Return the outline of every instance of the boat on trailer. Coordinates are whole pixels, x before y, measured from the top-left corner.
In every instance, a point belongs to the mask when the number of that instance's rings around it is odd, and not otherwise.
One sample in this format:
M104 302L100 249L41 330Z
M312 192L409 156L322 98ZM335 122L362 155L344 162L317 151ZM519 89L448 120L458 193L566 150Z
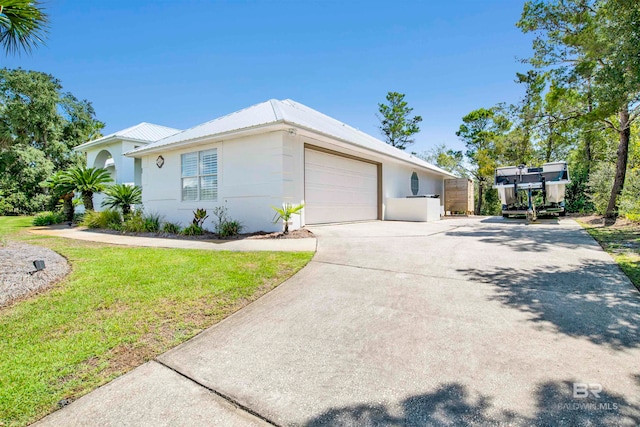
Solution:
M517 216L525 216L530 220L536 220L539 215L553 215L564 216L566 212L564 202L566 185L570 182L567 162L550 162L538 167L528 167L524 165L496 168L493 188L498 190L502 206L502 217Z

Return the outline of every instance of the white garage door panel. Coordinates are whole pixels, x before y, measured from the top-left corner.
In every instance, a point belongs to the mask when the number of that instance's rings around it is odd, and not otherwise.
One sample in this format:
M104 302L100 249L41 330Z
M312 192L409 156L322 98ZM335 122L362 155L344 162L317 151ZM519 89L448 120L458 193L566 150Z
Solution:
M313 150L305 149L305 223L311 224L365 220L376 220L378 215L378 182L377 165Z

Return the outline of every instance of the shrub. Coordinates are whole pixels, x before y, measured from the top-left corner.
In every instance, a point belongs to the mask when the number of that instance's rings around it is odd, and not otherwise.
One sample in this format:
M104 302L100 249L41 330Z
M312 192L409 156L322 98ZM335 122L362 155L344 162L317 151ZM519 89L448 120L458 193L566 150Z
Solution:
M160 231L161 217L158 213L151 213L149 214L143 215L144 229L145 232L149 232L156 233Z
M282 208L272 207L276 212L274 217L273 222L276 223L282 220L284 225L284 234L288 234L290 221L293 215L299 215L305 204L295 205L288 203L284 203Z
M225 237L234 236L240 233L243 227L241 223L237 220L231 219L228 215L228 211L226 206L219 206L213 209L213 213L216 218L214 225L216 234L220 237Z
M186 227L182 230L182 234L186 236L192 236L205 234L203 228L193 223Z
M130 214L132 205L136 205L142 203L142 191L140 187L127 185L128 184L115 184L106 188L104 192L106 197L102 203L102 206L121 210L124 216Z
M576 168L571 175L571 182L566 186L565 201L565 205L567 212L589 213L594 211L594 207L588 192L588 179L589 177L586 168Z
M603 162L596 165L591 172L587 186L589 190L591 200L597 213L602 215L606 214L606 212L613 185L615 170L615 165L610 163Z
M61 213L49 211L44 211L46 212L41 212L36 215L33 219L33 226L45 226L49 225L62 223L64 221L64 217Z
M160 231L161 227L161 216L157 214L144 214L142 210L138 210L127 216L121 229L126 232L131 232L138 233L145 232L156 233Z
M619 209L620 213L630 220L635 221L640 221L640 169L631 169L626 173L625 184L619 202Z
M202 229L203 227L204 222L209 216L206 210L204 209L195 209L197 210L193 212L194 216L192 223Z
M221 237L225 237L234 236L240 233L243 227L239 221L235 220L227 220L221 224L219 230L217 230L217 234Z
M100 212L88 210L85 213L81 224L89 228L104 229L113 229L117 230L121 229L122 223L122 219L119 212L115 210L105 210Z
M176 234L180 234L182 230L182 228L179 223L164 222L162 226L162 231L165 233Z
M122 226L123 231L128 232L145 232L145 222L142 211L136 211L129 215L128 215Z

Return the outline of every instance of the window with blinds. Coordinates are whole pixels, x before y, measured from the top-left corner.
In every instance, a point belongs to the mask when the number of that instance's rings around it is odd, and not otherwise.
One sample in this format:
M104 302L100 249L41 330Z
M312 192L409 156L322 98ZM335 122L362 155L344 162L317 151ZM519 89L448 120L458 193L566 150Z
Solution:
M211 150L182 154L181 158L182 200L187 201L209 200L216 201L218 184L217 175L218 171L217 160L217 148Z

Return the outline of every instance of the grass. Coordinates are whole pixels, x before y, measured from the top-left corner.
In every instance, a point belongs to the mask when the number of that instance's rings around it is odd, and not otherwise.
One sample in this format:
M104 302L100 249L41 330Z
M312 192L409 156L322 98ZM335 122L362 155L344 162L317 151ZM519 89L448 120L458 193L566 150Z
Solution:
M9 216L7 217L0 217L0 237L7 237L17 231L26 227L31 226L34 217L26 216Z
M55 410L62 399L75 399L197 334L270 290L299 270L311 259L313 253L244 253L125 247L15 233L19 229L28 225L32 219L0 218L0 230L13 232L12 238L48 247L65 256L73 266L70 276L43 293L0 310L0 426L26 425Z
M606 225L603 223L598 223L582 221L579 218L578 221L586 230L614 259L636 287L640 290L640 224L630 222L619 225Z

